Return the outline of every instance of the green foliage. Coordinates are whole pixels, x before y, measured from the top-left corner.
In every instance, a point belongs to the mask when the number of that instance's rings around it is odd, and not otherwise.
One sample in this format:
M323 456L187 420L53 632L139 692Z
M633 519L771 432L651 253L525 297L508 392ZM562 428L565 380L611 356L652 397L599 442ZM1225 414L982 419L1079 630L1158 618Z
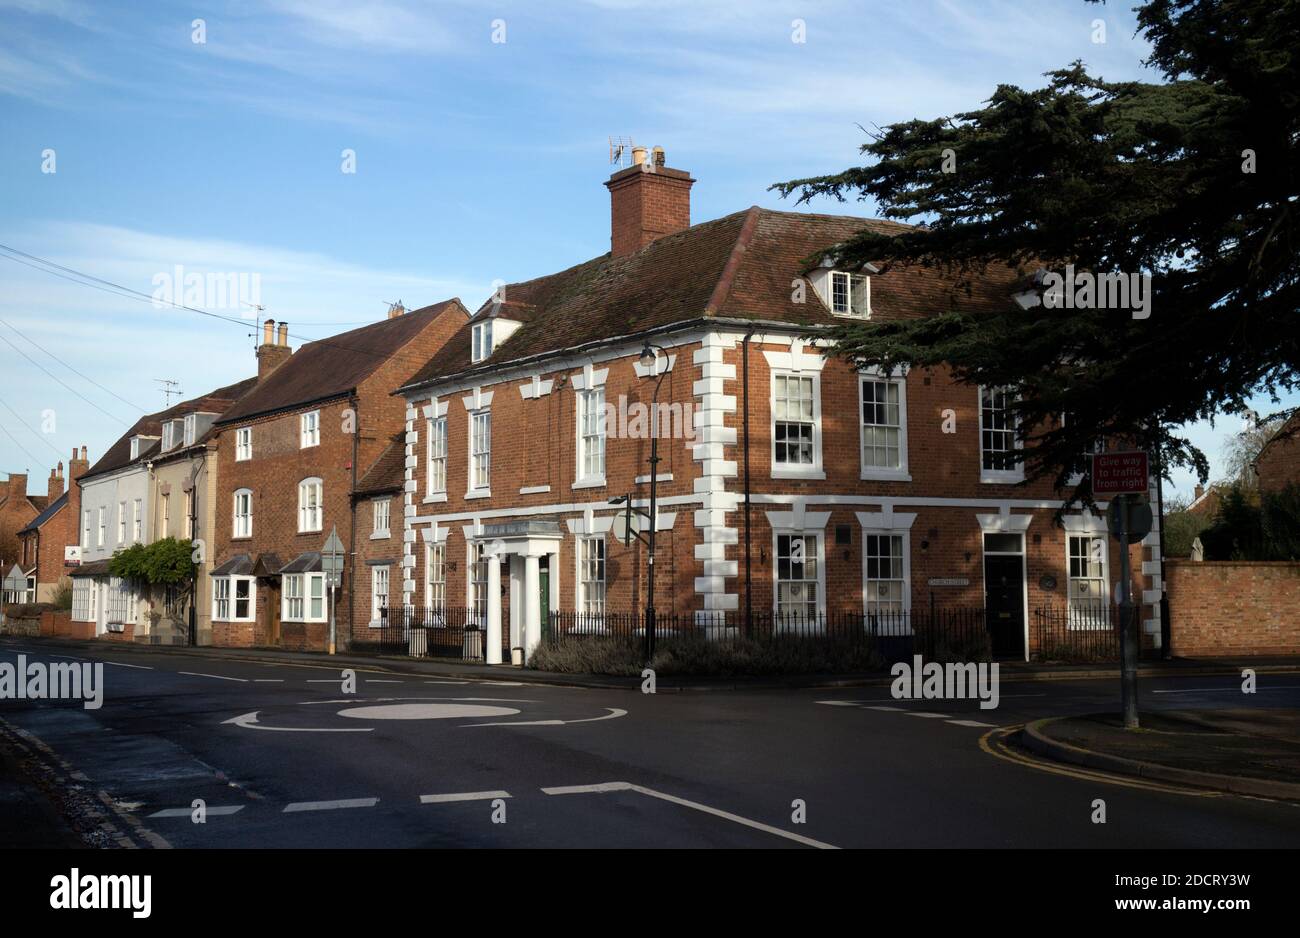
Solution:
M51 602L56 609L70 612L73 602L73 586L70 578L62 577L58 582L52 594Z
M1072 472L1086 470L1083 455L1098 437L1124 438L1163 455L1164 466L1190 466L1205 481L1209 470L1205 455L1170 428L1223 411L1241 411L1257 393L1294 390L1300 382L1300 260L1296 209L1300 181L1300 0L1148 0L1137 7L1139 31L1152 48L1149 64L1163 74L1163 83L1109 82L1088 74L1081 62L1050 73L1045 87L1033 91L1000 84L982 108L948 118L909 121L882 128L862 148L868 164L833 175L798 179L773 186L784 195L873 198L888 218L929 222L929 227L891 236L864 231L835 249L844 262L940 267L967 282L987 272L990 262L1029 271L1072 263L1083 271L1153 274L1151 317L1142 320L1121 309L981 308L960 292L931 318L841 324L832 330L839 353L858 366L951 365L960 381L1018 387L1028 478L1051 477L1064 489ZM955 172L942 171L947 150L955 156Z
M1211 524L1211 519L1201 514L1180 510L1166 512L1163 523L1164 551L1166 556L1176 558L1190 557L1194 540L1204 532Z
M1212 525L1200 535L1207 560L1230 561L1300 561L1300 485L1292 484L1280 492L1265 492L1256 499L1241 486L1233 486L1222 493L1219 510Z
M138 543L115 553L109 561L109 571L113 576L153 585L182 583L189 580L193 575L192 547L189 542L175 538L165 538L148 545Z

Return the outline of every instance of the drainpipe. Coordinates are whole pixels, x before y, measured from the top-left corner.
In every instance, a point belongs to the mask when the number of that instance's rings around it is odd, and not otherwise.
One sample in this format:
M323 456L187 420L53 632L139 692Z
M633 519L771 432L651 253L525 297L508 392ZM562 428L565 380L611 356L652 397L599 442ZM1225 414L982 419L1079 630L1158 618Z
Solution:
M351 468L349 542L348 553L351 569L348 578L348 630L344 645L345 649L350 649L354 625L356 566L356 503L357 463L359 456L359 441L361 430L359 404L355 392L349 394L349 404L354 414ZM334 653L335 649L331 647L330 654Z
M749 352L750 342L754 333L752 327L742 341L743 421L744 469L744 518L745 540L745 600L746 634L752 633L752 584L750 450L749 393L750 382L749 375Z

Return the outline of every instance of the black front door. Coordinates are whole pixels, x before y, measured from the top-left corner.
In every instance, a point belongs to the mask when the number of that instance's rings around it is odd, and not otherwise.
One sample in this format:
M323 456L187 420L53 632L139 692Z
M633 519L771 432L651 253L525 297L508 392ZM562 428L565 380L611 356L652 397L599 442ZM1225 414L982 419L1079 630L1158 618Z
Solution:
M1016 555L985 555L985 579L987 624L991 640L993 657L998 658L1024 658L1024 558Z

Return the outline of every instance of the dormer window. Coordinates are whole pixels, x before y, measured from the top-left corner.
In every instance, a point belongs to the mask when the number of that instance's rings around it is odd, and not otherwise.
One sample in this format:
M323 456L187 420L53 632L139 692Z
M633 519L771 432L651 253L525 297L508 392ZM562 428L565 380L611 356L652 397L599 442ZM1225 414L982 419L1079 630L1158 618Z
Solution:
M492 337L492 328L493 324L491 319L472 326L472 363L480 362L490 356L493 350Z
M132 437L130 441L130 458L133 460L138 459L140 454L140 437Z
M195 441L195 431L197 423L197 415L191 414L184 417L184 446L188 447L193 445Z
M161 449L165 451L170 450L175 444L174 435L173 431L174 427L173 423L169 421L163 424ZM133 441L133 459L138 455L138 439Z
M833 315L865 319L870 318L870 279L866 274L832 271L830 275L830 305Z

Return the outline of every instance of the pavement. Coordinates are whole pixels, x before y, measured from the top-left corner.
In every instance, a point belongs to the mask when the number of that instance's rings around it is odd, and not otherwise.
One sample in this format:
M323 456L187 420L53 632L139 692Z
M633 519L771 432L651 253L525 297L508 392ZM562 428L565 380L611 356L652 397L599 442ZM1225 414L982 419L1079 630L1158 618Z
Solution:
M1300 801L1300 711L1288 709L1239 708L1207 711L1173 710L1148 714L1137 729L1125 729L1116 713L1045 719L1026 725L1024 742L1031 750L1059 760L1135 776L1200 786L1217 790Z
M895 700L886 685L738 688L726 693L640 693L640 681L587 687L537 682L533 673L504 669L446 671L442 664L360 659L360 663L309 656L176 652L105 644L0 639L0 660L103 665L104 706L86 710L79 701L0 700L0 729L15 735L50 765L57 783L78 789L103 809L108 845L143 847L429 847L433 846L588 847L1120 847L1293 846L1300 841L1300 805L1111 775L1038 758L1015 743L1020 728L1038 719L1096 713L1118 708L1118 681L1094 676L1064 676L1048 681L1002 676L998 708L984 711L976 700ZM1300 673L1259 673L1257 695L1241 695L1239 676L1163 674L1141 681L1143 712L1300 709ZM1107 823L1093 823L1097 797L1109 804ZM345 687L343 668L355 670L356 687Z

